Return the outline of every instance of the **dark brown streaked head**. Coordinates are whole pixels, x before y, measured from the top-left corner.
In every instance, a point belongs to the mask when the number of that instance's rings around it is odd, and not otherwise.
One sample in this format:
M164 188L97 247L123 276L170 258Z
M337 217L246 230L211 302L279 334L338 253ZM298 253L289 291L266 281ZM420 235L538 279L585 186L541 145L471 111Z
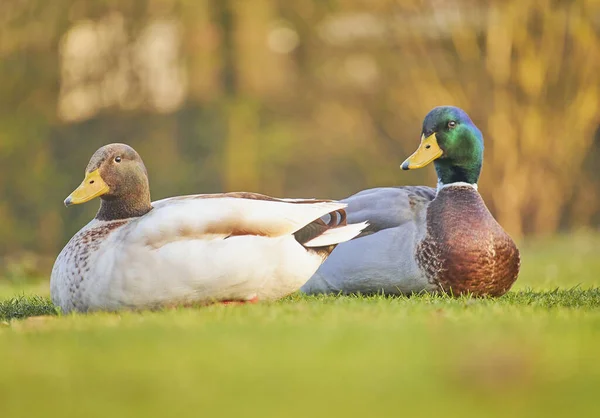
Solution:
M109 144L96 151L90 160L86 169L84 182L64 201L66 206L85 203L99 196L102 200L100 209L96 218L102 220L115 220L141 216L152 210L147 171L141 158L135 150L126 144Z

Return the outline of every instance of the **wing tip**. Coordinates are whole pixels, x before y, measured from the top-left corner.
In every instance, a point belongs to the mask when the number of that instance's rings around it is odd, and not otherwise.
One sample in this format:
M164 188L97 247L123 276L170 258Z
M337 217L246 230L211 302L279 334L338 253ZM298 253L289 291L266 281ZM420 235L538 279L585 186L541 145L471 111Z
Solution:
M353 239L359 235L369 225L368 221L358 223L350 224L331 228L327 230L322 234L303 244L303 246L309 248L320 247L339 244Z

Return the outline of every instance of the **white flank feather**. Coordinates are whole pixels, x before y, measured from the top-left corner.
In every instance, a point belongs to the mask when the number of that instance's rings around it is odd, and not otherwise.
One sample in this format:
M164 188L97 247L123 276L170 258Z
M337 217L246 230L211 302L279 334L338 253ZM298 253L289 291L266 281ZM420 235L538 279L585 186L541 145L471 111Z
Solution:
M351 240L361 233L369 224L368 222L360 222L362 223L351 224L330 229L319 236L303 244L306 247L319 247L337 244Z
M167 199L154 204L155 209L140 219L136 228L129 238L132 242L142 242L155 247L179 238L182 229L187 230L187 236L197 238L222 233L227 236L229 230L240 230L255 234L260 231L261 235L274 237L292 234L315 220L332 212L345 208L347 204L338 202L293 203L224 197L220 198L194 199Z

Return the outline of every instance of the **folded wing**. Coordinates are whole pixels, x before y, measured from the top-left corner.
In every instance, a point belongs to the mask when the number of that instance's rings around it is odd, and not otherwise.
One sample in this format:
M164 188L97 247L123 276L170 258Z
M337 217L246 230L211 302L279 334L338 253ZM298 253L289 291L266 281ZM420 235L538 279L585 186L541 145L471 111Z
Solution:
M390 228L394 228L406 223L413 221L420 216L424 216L426 207L435 198L436 189L423 186L405 186L401 187L391 187L368 189L347 198L341 201L348 205L346 209L349 223L356 223L368 221L369 226L362 231L361 236L367 235Z
M249 235L275 237L298 233L296 239L305 246L330 245L345 241L357 235L367 225L357 226L345 226L345 203L321 200L288 200L276 199L262 195L246 193L231 193L216 195L198 195L164 199L153 204L154 209L138 221L136 227L131 230L129 239L157 248L170 242L183 239L198 239L227 238L232 236ZM329 214L330 222L325 224L319 218ZM318 237L322 237L320 241L315 241Z

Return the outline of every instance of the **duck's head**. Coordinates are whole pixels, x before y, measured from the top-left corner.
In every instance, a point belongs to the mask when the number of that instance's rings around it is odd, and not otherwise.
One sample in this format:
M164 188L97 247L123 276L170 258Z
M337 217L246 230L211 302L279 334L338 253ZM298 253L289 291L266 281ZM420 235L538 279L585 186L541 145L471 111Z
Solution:
M405 160L401 166L404 171L423 167L434 161L439 183L446 184L458 182L477 183L482 166L484 146L481 132L462 109L451 106L434 107L424 119L420 146L410 157Z
M102 200L102 205L97 217L104 219L122 219L128 217L139 216L151 210L149 187L147 171L141 158L135 150L126 144L111 144L98 149L91 158L87 166L84 179L80 186L67 197L64 202L66 206L85 203L99 196Z

